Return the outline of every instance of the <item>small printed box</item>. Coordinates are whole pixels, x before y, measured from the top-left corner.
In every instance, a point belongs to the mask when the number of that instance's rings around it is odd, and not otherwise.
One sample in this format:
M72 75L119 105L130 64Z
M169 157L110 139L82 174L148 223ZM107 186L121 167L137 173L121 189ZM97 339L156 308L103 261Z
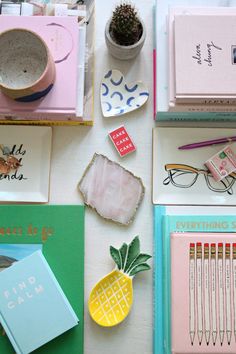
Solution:
M119 154L122 157L130 153L135 151L136 149L131 139L124 126L122 126L109 133L109 136Z
M216 181L220 181L231 173L236 170L236 156L232 150L229 146L227 146L222 150L220 151L209 159L205 164L207 167L211 172L213 177Z

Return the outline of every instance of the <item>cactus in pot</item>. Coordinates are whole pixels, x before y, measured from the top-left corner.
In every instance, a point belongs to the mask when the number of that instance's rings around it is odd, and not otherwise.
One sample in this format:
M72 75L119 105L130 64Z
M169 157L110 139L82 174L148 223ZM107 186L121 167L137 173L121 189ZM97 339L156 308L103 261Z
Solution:
M134 57L138 54L142 47L146 36L146 32L144 24L140 17L139 17L136 9L133 4L127 3L122 3L117 5L113 12L111 19L108 21L105 32L106 42L108 48L113 56L120 59L130 59Z

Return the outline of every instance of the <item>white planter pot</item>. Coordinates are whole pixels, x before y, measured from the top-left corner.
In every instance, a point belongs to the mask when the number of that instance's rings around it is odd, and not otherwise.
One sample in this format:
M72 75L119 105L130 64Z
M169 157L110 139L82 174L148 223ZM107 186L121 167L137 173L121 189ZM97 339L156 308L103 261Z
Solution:
M136 57L142 48L146 37L146 31L145 26L142 20L140 19L141 24L143 29L141 38L138 42L132 45L128 46L123 46L116 43L112 38L109 31L111 20L108 21L105 28L105 36L106 44L112 56L121 60L128 60L133 58Z

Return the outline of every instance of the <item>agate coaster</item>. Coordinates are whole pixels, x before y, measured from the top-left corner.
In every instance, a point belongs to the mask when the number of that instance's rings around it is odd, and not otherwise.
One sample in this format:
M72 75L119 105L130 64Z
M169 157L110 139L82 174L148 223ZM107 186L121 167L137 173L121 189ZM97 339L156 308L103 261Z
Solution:
M142 200L144 195L144 187L141 179L115 162L110 160L106 156L95 153L92 160L88 166L79 184L79 189L83 197L84 203L92 208L101 216L106 219L108 219L120 224L127 225L131 223Z

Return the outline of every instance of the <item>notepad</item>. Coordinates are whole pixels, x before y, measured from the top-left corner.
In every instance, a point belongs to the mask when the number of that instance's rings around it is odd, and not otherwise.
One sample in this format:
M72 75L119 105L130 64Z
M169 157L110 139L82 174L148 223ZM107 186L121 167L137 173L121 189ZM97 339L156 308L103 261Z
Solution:
M76 315L41 251L36 251L31 255L13 264L8 268L0 272L0 321L17 354L26 354L30 353L36 349L77 325L79 320Z
M172 353L178 354L211 353L235 353L236 349L235 336L236 330L235 326L236 314L235 308L236 302L235 292L236 288L236 233L180 232L173 232L171 235L170 245L171 269L171 327Z

